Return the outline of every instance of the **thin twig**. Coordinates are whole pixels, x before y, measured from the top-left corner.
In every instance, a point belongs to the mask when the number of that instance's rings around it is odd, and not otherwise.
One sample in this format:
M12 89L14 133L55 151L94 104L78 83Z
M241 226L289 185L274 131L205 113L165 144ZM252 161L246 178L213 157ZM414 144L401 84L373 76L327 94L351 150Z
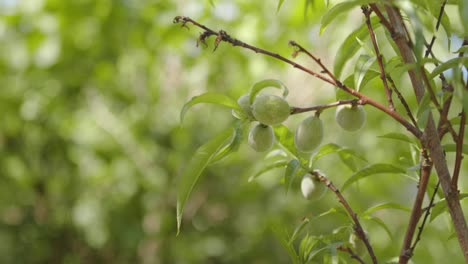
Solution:
M205 43L206 38L210 36L216 36L215 47L222 41L230 43L234 46L239 46L253 51L262 54L269 56L287 63L298 69L299 69L330 84L337 87L347 93L361 100L363 104L367 104L371 105L387 114L400 123L418 139L422 139L423 135L421 131L406 120L396 112L391 110L375 100L347 86L335 79L330 79L321 74L315 72L278 54L253 46L231 37L224 31L215 32L215 31L203 25L202 25L188 17L180 16L174 17L174 23L182 23L182 27L187 27L187 23L190 23L205 30L201 35L199 39L200 42Z
M446 3L447 3L447 0L445 0L442 4L440 9L436 25L435 30L437 32L440 26ZM427 56L431 53L433 45L435 42L436 37L435 34L434 34L429 44L428 43L427 49L425 53L425 57L429 57Z
M428 206L424 216L423 220L420 227L418 228L418 232L411 248L410 247L411 254L413 253L416 246L419 241L420 241L421 237L423 231L428 218L429 218L430 213L432 208L434 204L436 194L437 194L440 183L439 181L438 181L435 187Z
M464 132L466 120L466 116L464 111L463 110L460 114L461 118L459 127L458 140L456 143L456 153L454 169L452 179L452 185L455 190L459 189L458 188L458 181L460 172L461 164L463 157L463 152Z
M199 41L205 43L206 38L210 36L216 36L215 47L222 41L227 42L235 46L239 46L253 51L256 53L258 53L273 57L277 59L285 62L295 67L332 85L337 87L337 84L332 80L303 66L288 59L280 55L257 47L253 46L231 37L225 31L221 31L217 32L195 21L188 17L182 16L178 16L174 18L174 23L182 23L182 27L187 27L187 23L190 23L205 30L205 32L201 34Z
M412 123L415 127L419 127L418 126L416 119L414 117L408 104L403 96L397 88L393 80L390 75L387 75L387 77L392 89L397 95L398 98L402 104L406 111L406 113L410 119Z
M319 105L314 106L310 107L303 108L297 107L292 107L291 110L291 115L296 114L313 111L321 111L325 109L335 107L339 105L350 104L362 104L359 100L355 99L349 99L347 100L340 100L332 103Z
M395 109L392 98L392 92L388 85L384 66L383 61L383 57L381 53L380 52L378 45L373 28L370 21L370 15L372 11L366 6L362 7L363 14L364 14L366 18L366 22L369 32L370 37L374 48L378 63L380 71L380 77L383 83L385 91L386 96L390 110L395 111Z
M357 235L364 243L371 258L373 263L376 264L377 260L373 249L369 242L369 241L356 214L351 207L347 201L338 189L333 184L329 179L318 170L315 170L310 173L316 177L332 191L334 192L338 199L350 216L354 224L354 229Z
M322 60L318 58L311 53L300 45L294 41L289 41L289 45L290 45L296 48L297 50L294 51L293 56L294 57L295 57L301 52L302 52L306 54L311 58L322 68L323 72L327 74L327 75L337 83L341 83L340 82L334 75L321 61Z
M341 251L346 252L351 255L350 256L350 257L357 260L359 263L364 264L366 263L349 247L339 246L336 248Z

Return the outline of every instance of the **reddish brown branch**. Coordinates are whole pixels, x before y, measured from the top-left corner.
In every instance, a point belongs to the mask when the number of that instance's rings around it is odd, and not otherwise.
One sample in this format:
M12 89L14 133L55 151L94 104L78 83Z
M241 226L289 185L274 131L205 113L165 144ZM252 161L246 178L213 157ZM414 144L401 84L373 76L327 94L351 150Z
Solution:
M294 67L337 87L361 100L363 104L369 104L389 115L401 124L416 137L419 139L422 137L422 133L418 128L414 126L397 113L393 111L376 101L347 86L335 79L330 79L305 67L286 58L278 54L253 46L231 37L227 33L223 31L216 32L201 24L187 17L181 16L174 17L174 23L181 23L184 28L188 22L205 30L202 34L203 38L199 40L203 43L208 36L216 36L216 42L221 41L230 43L234 46L239 46L253 51L257 53L263 54L287 63Z
M314 170L311 174L318 178L321 182L327 186L327 188L334 192L340 202L348 213L352 220L354 224L354 229L357 235L364 243L371 258L373 263L375 264L377 263L377 259L375 255L374 251L368 239L356 214L351 207L347 201L338 189L333 184L329 179L318 170Z
M417 121L415 119L408 104L403 96L397 88L392 78L388 75L387 77L392 89L397 95L398 98L402 104L406 111L406 113L410 119L412 123L415 127L418 127Z
M392 92L388 85L384 66L383 61L383 57L381 53L380 52L373 28L371 24L370 17L371 12L367 6L363 6L362 8L363 14L364 14L366 18L366 22L369 32L370 37L372 42L377 59L379 67L380 73L380 77L383 83L387 100L388 101L388 105L391 111L395 111L395 109L392 98Z
M400 263L407 263L411 257L413 253L414 248L411 247L414 234L422 213L422 206L424 198L429 181L430 176L432 168L432 163L428 156L427 152L424 148L421 153L422 158L420 164L421 167L420 172L420 177L418 187L418 191L412 209L409 223L407 227L405 236L400 254ZM422 232L422 229L419 230Z

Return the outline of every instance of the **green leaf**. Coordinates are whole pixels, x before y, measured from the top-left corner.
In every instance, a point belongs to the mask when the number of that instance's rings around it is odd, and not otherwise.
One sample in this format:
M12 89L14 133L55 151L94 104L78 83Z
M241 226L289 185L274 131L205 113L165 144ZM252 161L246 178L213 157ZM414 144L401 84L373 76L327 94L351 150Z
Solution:
M383 222L380 218L371 216L368 215L368 216L363 217L363 219L372 221L374 222L384 229L392 241L393 239L393 237L391 232L387 225Z
M361 46L357 39L363 41L369 38L369 34L368 29L366 24L364 22L359 28L354 31L347 37L338 50L337 54L335 58L334 67L334 73L337 78L339 78L346 63L351 59L353 55L357 53ZM375 31L380 26L380 22L378 17L371 17L371 23Z
M177 235L180 231L182 217L184 208L190 194L198 180L201 174L206 167L226 144L230 144L233 140L234 129L229 128L218 135L200 147L199 147L186 167L178 182L177 205Z
M287 166L289 162L286 160L281 160L271 163L268 164L261 169L255 174L250 177L249 177L248 181L250 182L252 181L261 175L271 170L278 168L285 167Z
M280 9L284 1L285 0L279 0L277 7L277 11L278 13Z
M240 111L242 111L236 100L233 99L223 94L214 92L208 92L201 95L195 96L188 102L184 105L181 112L180 117L181 122L183 122L184 117L187 111L193 106L200 103L208 103L215 104L231 108Z
M362 6L372 2L377 2L374 0L356 0L352 1L348 1L337 4L330 9L322 16L320 32L322 34L326 27L341 14L347 12L351 9L353 8Z
M468 57L458 57L449 60L441 64L435 68L429 77L432 79L433 78L437 76L443 72L449 69L462 66L468 67Z
M449 152L456 152L456 144L447 144L443 145L443 147L444 151ZM464 144L463 143L462 149L462 153L468 155L468 145Z
M282 125L278 126L273 127L277 142L281 144L285 149L294 155L294 156L299 157L299 154L297 149L294 143L294 135L286 126Z
M434 204L431 211L431 216L430 221L432 221L437 218L437 217L443 213L448 211L448 207L446 203L446 199L444 198L439 201L435 203ZM462 200L468 197L468 193L463 193L459 195L459 200Z
M308 218L304 218L300 224L296 227L292 235L289 240L289 244L292 246L297 237L302 231L310 222L310 219Z
M468 0L460 0L459 5L459 16L461 19L462 25L464 29L464 36L467 37L468 35Z
M286 190L286 195L287 195L292 186L292 184L295 178L300 170L300 164L299 160L295 159L294 159L290 161L289 162L286 167L284 177L285 184Z
M361 85L361 84L367 72L371 65L375 62L376 58L375 56L371 56L363 54L364 55L360 55L356 63L354 70L354 75L355 87L359 92Z
M312 158L312 165L318 160L323 157L330 154L337 153L340 157L341 159L346 160L350 158L351 156L361 160L365 162L367 162L367 160L363 157L352 150L347 148L344 148L338 145L333 143L328 143L330 144L323 145Z
M389 203L384 203L376 205L366 210L363 214L364 215L369 215L374 212L377 211L385 209L394 209L401 210L409 212L411 211L409 208L402 205L396 203L388 202Z
M308 260L312 259L314 255L311 255L312 250L317 244L319 242L316 237L308 235L304 236L299 245L299 254L301 263L309 263Z
M395 166L391 164L386 164L380 163L378 164L373 164L365 167L354 174L346 181L341 189L343 191L353 183L358 181L366 177L379 174L386 173L400 173L404 174L406 172L405 169Z
M407 143L416 144L411 138L406 135L402 133L395 132L391 132L377 137L379 138L383 138L397 140L407 142Z
M233 152L237 151L242 142L243 131L244 131L246 123L249 123L246 121L242 123L238 123L235 127L235 133L232 141L224 147L218 151L218 152L211 162L213 163L223 159L225 157Z
M266 88L271 87L277 88L282 90L282 94L284 98L288 95L289 91L288 89L281 81L273 79L265 79L254 84L250 92L250 103L252 104L254 100L257 95L261 90Z

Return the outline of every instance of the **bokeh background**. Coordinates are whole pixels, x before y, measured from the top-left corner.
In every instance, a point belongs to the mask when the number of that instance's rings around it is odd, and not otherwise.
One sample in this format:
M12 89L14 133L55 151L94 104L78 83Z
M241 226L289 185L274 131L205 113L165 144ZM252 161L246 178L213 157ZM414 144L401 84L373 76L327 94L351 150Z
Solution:
M289 57L292 52L287 43L291 38L309 48L330 66L343 38L363 22L359 10L341 18L321 35L319 21L326 8L323 1L285 1L281 10L277 12L277 1L236 1L82 0L0 0L0 263L289 263L288 255L268 227L275 222L290 231L305 217L313 219L306 232L319 236L331 233L337 228L349 226L347 219L336 214L318 216L339 204L331 192L318 202L307 202L300 194L297 181L286 197L280 170L274 170L253 181L247 180L269 160L242 144L238 152L208 168L193 192L185 212L181 234L176 237L176 183L196 148L235 121L229 110L210 105L196 106L188 114L182 124L179 119L180 110L191 97L207 91L222 92L234 98L246 93L255 82L270 78L279 79L291 89L288 101L295 106L308 106L335 101L334 88L275 60L222 43L214 53L211 39L197 47L198 28L189 25L189 30L171 22L176 15L189 16L216 30L223 29L236 38ZM367 126L359 133L343 133L333 121L334 111L326 111L321 115L326 125L325 141L352 148L371 163L393 163L406 168L414 165L415 148L377 137L390 132L406 133L394 121L369 108ZM358 187L349 189L344 193L358 213L378 203L393 202L409 207L417 185L410 176L383 175L363 180ZM429 224L415 253L415 263L442 263L449 255L452 263L462 263L462 259L448 216L444 215ZM380 259L385 262L398 255L408 216L407 211L383 210L375 214L387 224L393 236L393 241L380 226L371 221L363 221ZM353 173L335 156L327 156L316 164L339 186ZM286 124L292 129L305 115L290 117ZM383 100L377 81L374 88L366 92ZM300 56L297 61L319 70L309 59ZM464 187L467 167L465 162L461 176ZM350 73L354 65L349 65L344 72Z

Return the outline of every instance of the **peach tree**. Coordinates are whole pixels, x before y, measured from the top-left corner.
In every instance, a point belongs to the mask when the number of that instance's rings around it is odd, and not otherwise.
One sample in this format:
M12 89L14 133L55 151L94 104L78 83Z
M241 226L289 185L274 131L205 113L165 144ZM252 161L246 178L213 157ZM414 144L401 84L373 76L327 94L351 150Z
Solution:
M360 263L376 263L389 260L380 259L373 247L372 234L366 231L363 221L374 221L391 237L387 222L375 216L376 211L388 209L405 210L409 212L406 228L399 252L394 252L392 262L409 263L427 225L444 212L448 212L452 221L454 238L458 239L461 254L468 263L468 229L460 201L467 196L459 188L463 154L467 152L468 146L464 144L465 110L468 106L468 84L466 76L468 61L465 55L468 45L468 1L420 1L352 0L331 5L321 19L320 31L324 31L341 14L360 8L362 12L362 24L347 36L336 55L333 69L323 63L319 56L295 41L288 41L292 51L292 58L246 43L221 30L215 30L189 17L178 16L173 20L186 28L194 26L202 30L197 43L207 46L208 38L213 37L215 51L222 42L279 60L334 87L329 93L336 93L336 100L306 107L292 106L288 101L289 88L281 81L275 79L255 80L246 94L238 98L232 98L222 93L209 92L193 97L181 110L181 121L192 106L202 103L215 104L232 109L232 125L200 147L187 164L178 182L177 228L180 232L184 208L196 184L206 167L237 151L241 144L246 143L255 151L281 156L262 169L254 177L273 169L283 169L282 183L288 192L301 192L304 198L314 201L321 199L326 191L333 193L341 205L324 214L335 213L346 215L349 225L338 227L330 235L317 237L306 232L314 220L306 217L290 232L283 232L283 227L271 226L274 232L294 263L345 263L353 259ZM380 162L357 166L353 159L366 160L355 151L324 140L327 124L321 120L321 115L333 115L339 127L348 132L360 133L364 130L367 117L379 111L401 126L401 132L386 133L382 138L409 145L413 151L413 163L406 167L396 164ZM378 174L398 174L413 178L417 183L417 191L413 196L412 209L391 201L377 205L358 213L343 192L363 179ZM316 167L316 161L330 154L337 154L337 162L342 162L354 172L340 187L332 183L333 175L327 175L327 167ZM460 39L461 45L455 48L450 58L440 59L434 46L438 44L450 50L454 38ZM344 66L358 52L363 52L355 63L354 73L341 78ZM315 70L293 60L298 55L309 57L321 70ZM380 83L382 97L375 98L366 92L366 85ZM301 122L294 128L284 123L292 115L301 115ZM438 39L438 31L444 31L447 37ZM284 2L279 1L278 11ZM455 158L445 159L450 154Z

